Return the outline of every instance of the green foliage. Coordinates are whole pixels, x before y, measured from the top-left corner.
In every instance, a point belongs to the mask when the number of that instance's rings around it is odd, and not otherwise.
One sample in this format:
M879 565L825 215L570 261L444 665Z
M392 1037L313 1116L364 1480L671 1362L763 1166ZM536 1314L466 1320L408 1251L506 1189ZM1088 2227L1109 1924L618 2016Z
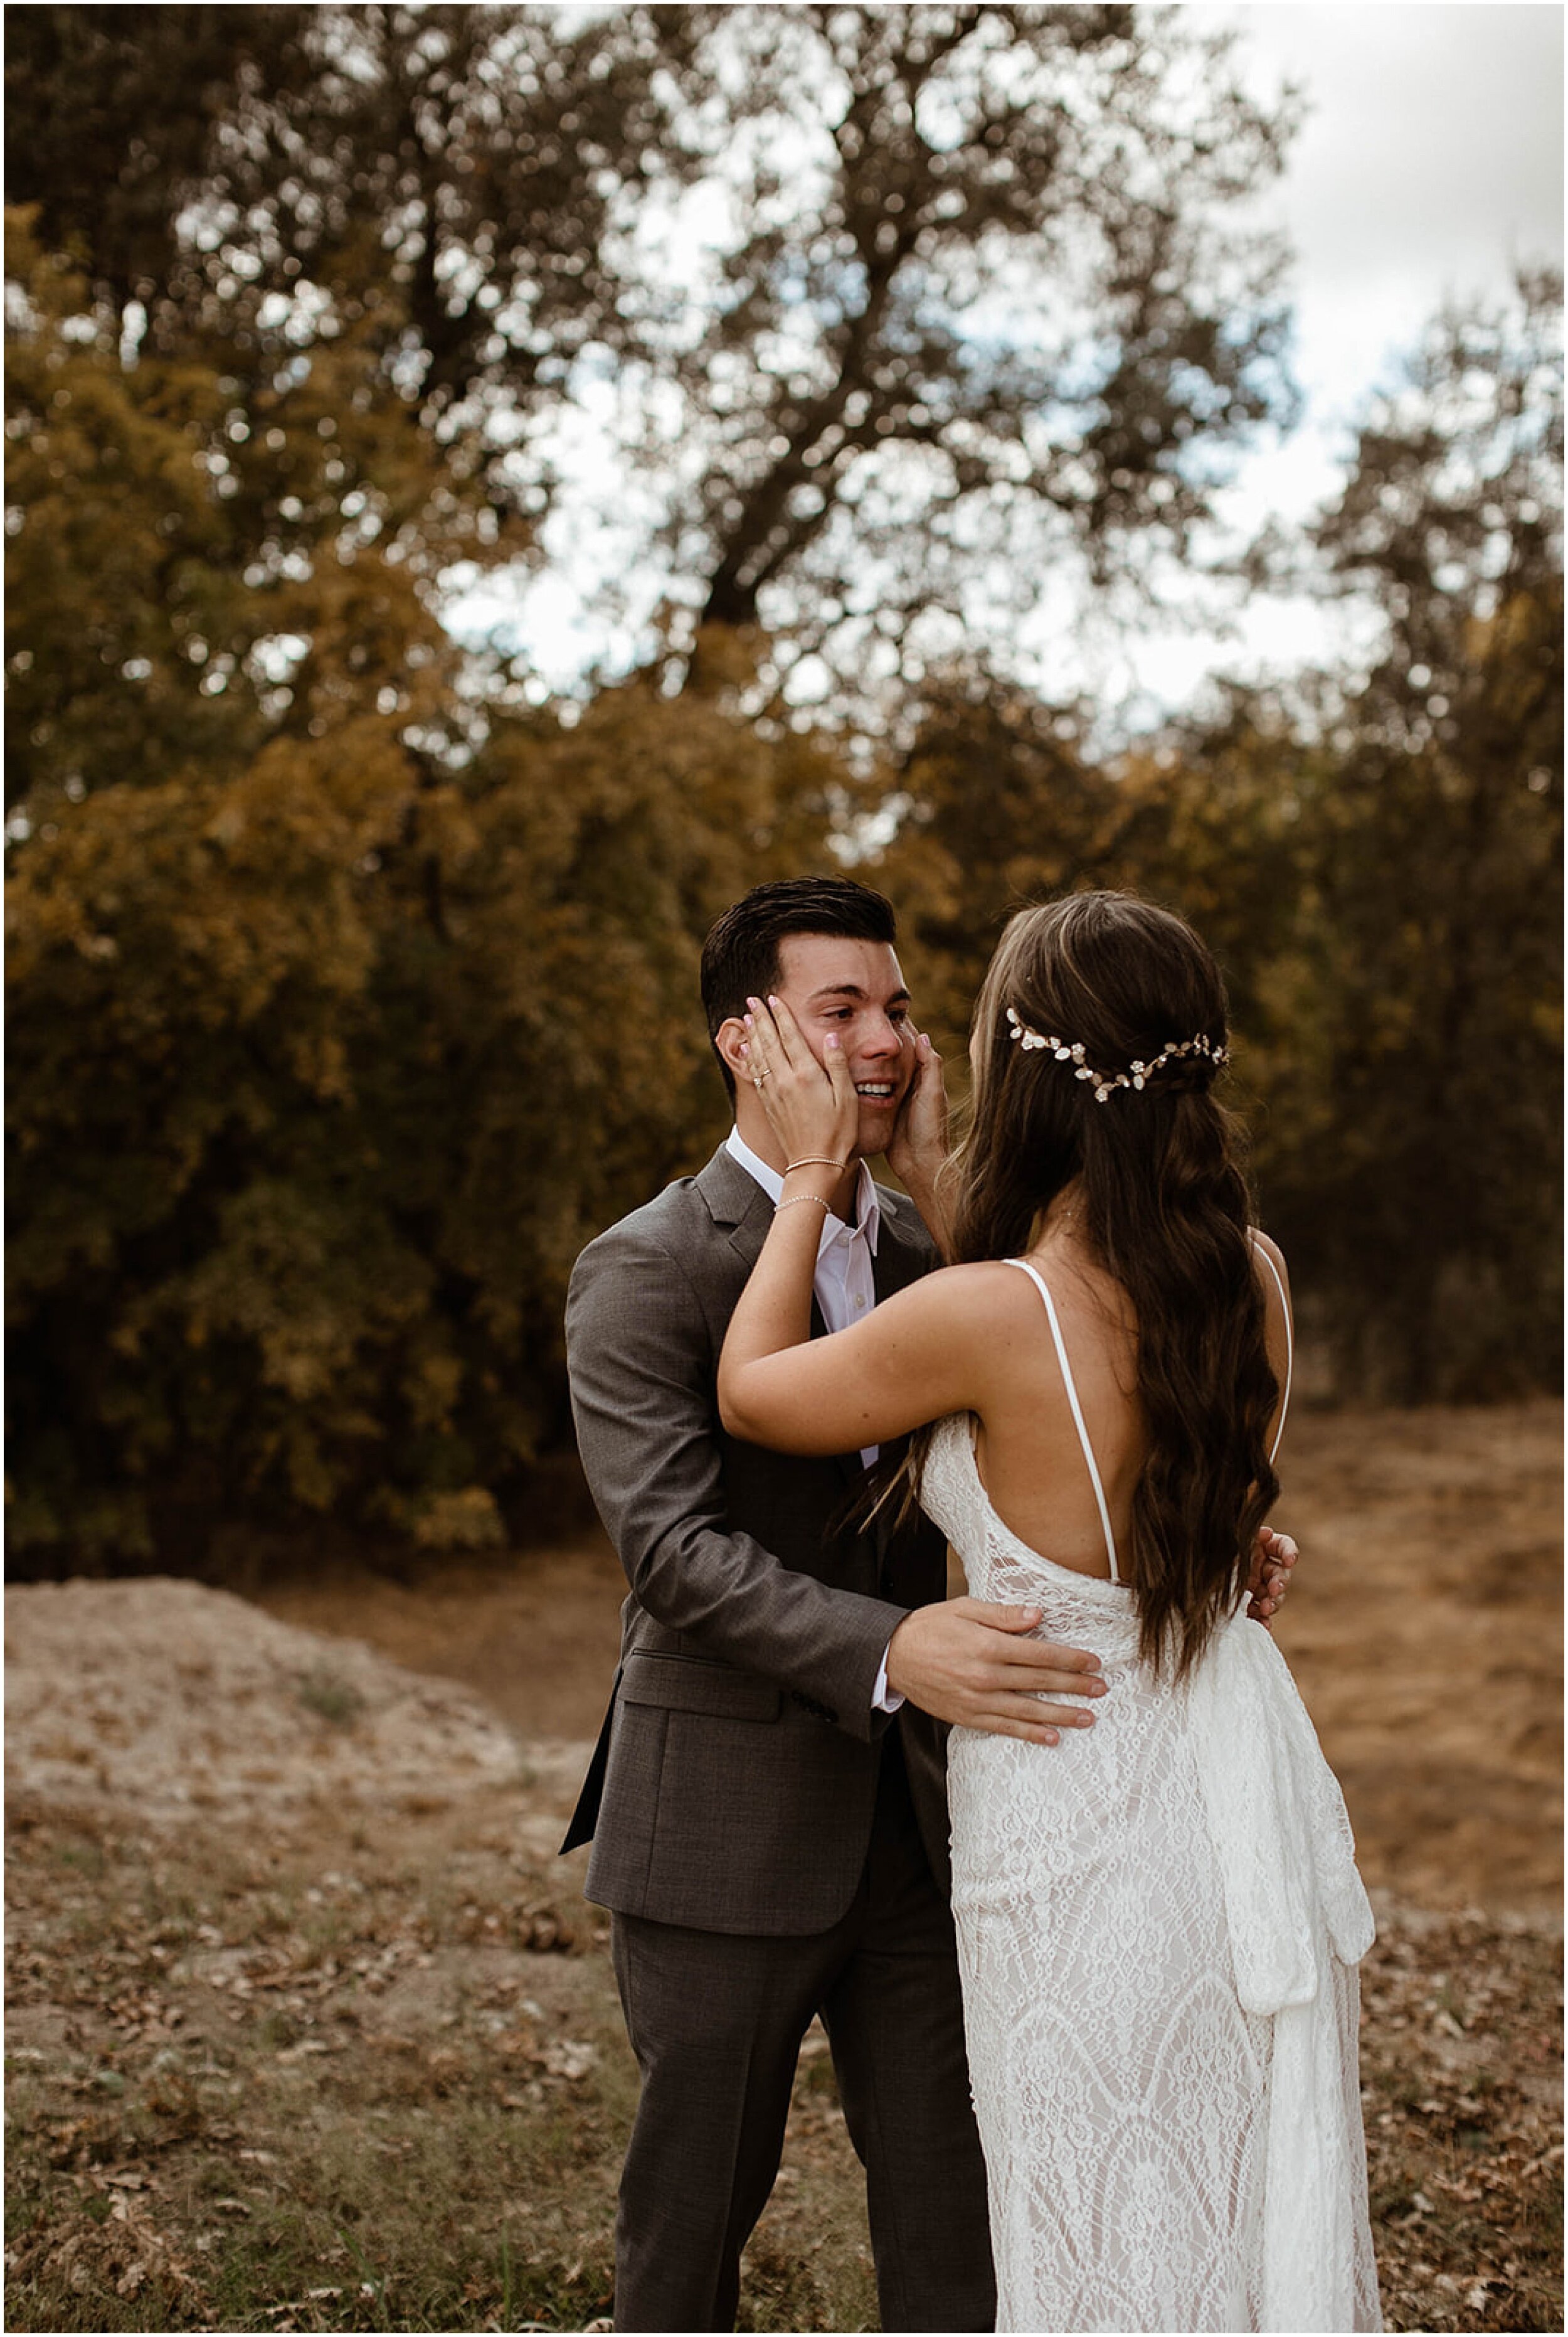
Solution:
M363 1714L365 1698L352 1684L342 1680L327 1666L317 1666L300 1676L297 1687L298 1701L305 1709L335 1727L350 1729Z

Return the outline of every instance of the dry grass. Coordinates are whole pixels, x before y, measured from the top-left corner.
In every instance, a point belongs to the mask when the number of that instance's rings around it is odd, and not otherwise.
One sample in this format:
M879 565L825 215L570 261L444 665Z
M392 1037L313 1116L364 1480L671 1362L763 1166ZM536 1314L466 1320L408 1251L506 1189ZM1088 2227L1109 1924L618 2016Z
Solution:
M502 1797L481 1794L461 1810L399 1820L394 1843L316 1819L212 1839L115 1832L101 1814L18 1809L10 1848L9 2326L34 2330L582 2329L609 2312L614 2183L635 2093L602 1931L559 1873L520 1853ZM1373 2198L1389 2326L1420 2330L1550 2329L1561 2322L1558 1940L1533 1920L1425 1915L1386 1903L1366 1979L1365 2071ZM743 2329L846 2330L877 2325L859 2183L819 2037L803 2058L784 2178L748 2256Z
M267 1830L217 1844L184 1830L160 1838L112 1833L100 1813L15 1812L9 1854L8 2322L34 2330L581 2328L609 2312L614 2187L636 2090L602 1932L567 1879L520 1860L500 1797L492 1808L399 1822L394 1853L363 1830ZM751 2254L744 2327L864 2327L874 2303L851 2155L823 2055L807 2050L785 2179Z
M16 1594L8 1860L8 2325L16 2330L584 2329L608 2312L615 2180L636 2090L599 1919L579 1899L582 1862L551 1857L587 1747L538 1741L591 1734L613 1664L619 1576L607 1550L587 1547L398 1588L355 1575L268 1594L275 1618L373 1640L389 1657L465 1683L455 1697L330 1638L296 1642L242 1604L183 1586L95 1586L91 1595ZM1349 1796L1381 1932L1364 1972L1363 2071L1373 2209L1388 2326L1396 2330L1553 2330L1562 2326L1558 1491L1559 1407L1539 1404L1443 1413L1303 1416L1293 1433L1284 1507L1307 1556L1280 1635ZM747 2256L742 2328L852 2331L877 2325L861 2186L818 2033L803 2058L783 2176Z

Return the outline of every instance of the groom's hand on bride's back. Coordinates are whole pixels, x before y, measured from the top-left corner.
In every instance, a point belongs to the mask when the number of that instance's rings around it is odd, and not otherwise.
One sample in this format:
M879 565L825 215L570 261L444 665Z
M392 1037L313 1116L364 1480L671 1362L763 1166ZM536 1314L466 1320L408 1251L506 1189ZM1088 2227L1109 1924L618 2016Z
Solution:
M1041 1620L1038 1609L990 1604L965 1597L914 1609L894 1629L888 1651L887 1686L931 1715L957 1725L1054 1745L1062 1729L1091 1726L1094 1714L1078 1706L1051 1700L1068 1696L1097 1697L1106 1692L1099 1658L1087 1651L1053 1645L1028 1637Z

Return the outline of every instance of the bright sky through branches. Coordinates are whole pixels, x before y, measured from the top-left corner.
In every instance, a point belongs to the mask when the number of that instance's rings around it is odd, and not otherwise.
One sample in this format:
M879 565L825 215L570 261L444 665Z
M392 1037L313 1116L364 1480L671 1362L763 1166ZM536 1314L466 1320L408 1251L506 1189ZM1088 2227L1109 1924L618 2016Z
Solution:
M1295 368L1306 397L1301 425L1283 442L1264 438L1242 463L1222 507L1240 543L1272 515L1290 525L1334 493L1351 449L1351 422L1373 389L1394 379L1399 360L1445 299L1505 299L1515 267L1562 261L1563 12L1558 5L1407 5L1402 0L1358 0L1358 5L1184 5L1177 12L1198 28L1235 27L1242 71L1256 94L1271 101L1287 82L1299 86L1308 111L1283 181L1262 200L1266 217L1281 222L1297 256L1290 282L1296 311ZM565 489L545 532L549 568L535 581L493 578L453 606L450 621L467 638L492 634L520 650L542 684L567 689L590 667L623 670L648 652L647 623L661 594L662 576L638 562L657 516L653 490L618 461L610 432L616 394L609 382L585 385L577 410L551 444ZM1085 609L1076 584L1045 578L1016 636L1020 670L1047 695L1088 695L1117 732L1138 728L1193 700L1213 673L1287 670L1367 638L1367 621L1300 599L1232 602L1229 628L1197 582L1172 569L1159 582L1174 616L1166 625L1123 607L1119 619ZM625 588L629 621L612 621L594 596L612 578Z

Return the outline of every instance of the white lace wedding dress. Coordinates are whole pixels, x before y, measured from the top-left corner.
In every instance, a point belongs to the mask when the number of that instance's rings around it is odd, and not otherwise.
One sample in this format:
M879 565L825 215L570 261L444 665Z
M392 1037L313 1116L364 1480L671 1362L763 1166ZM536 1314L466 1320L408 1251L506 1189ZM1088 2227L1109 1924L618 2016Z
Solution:
M1045 1560L1006 1529L980 1485L967 1414L940 1423L929 1454L921 1503L959 1553L974 1597L1042 1607L1041 1637L1097 1652L1108 1684L1091 1730L1066 1732L1055 1748L955 1727L949 1745L954 1886L972 2086L988 2168L1000 2332L1370 2331L1381 2328L1368 2219L1358 2071L1359 1961L1374 1936L1342 1800L1281 1654L1268 1633L1238 1612L1183 1688L1162 1684L1138 1663L1132 1593L1117 1581L1109 1518L1049 1290L1039 1286L1106 1534L1113 1579L1096 1579Z

